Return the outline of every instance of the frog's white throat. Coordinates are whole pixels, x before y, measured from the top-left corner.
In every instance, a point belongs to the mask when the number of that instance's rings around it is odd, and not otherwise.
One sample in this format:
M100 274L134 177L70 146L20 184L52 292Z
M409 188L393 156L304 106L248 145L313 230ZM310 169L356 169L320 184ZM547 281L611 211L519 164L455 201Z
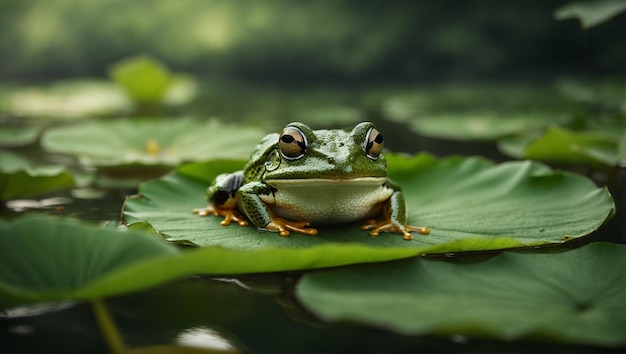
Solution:
M261 199L267 203L270 208L277 216L296 221L309 221L315 224L331 224L352 222L373 216L379 209L380 203L388 199L394 191L385 186L386 177L360 177L347 179L290 179L268 180L264 182L274 188L273 193L262 195Z

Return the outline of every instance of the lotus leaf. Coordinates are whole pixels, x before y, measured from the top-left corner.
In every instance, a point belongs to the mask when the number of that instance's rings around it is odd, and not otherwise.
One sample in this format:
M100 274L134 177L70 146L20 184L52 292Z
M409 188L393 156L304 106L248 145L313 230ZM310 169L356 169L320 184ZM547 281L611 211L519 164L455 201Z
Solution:
M61 299L69 297L76 290L111 272L122 270L129 265L143 260L158 256L177 254L176 248L141 234L132 234L111 229L94 227L69 219L60 221L40 216L30 216L20 218L12 222L0 222L0 303L9 302L15 299L42 300Z
M13 93L7 95L6 102L7 110L13 114L21 116L50 117L61 119L74 119L114 114L118 114L127 111L130 107L130 103L121 90L111 82L99 80L67 80L44 86L36 86L24 88L15 88Z
M413 249L417 252L451 252L493 249L558 243L591 233L612 215L614 207L612 198L606 189L596 187L590 179L571 173L554 171L544 165L530 161L505 163L496 165L486 159L454 157L438 160L427 154L421 154L414 157L387 155L389 174L403 189L407 203L410 224L430 226L431 233L425 236L416 235L412 241L405 241L397 234L383 234L375 238L360 230L358 223L321 228L317 236L293 234L288 237L236 225L222 226L218 217L199 217L191 213L192 209L205 206L205 189L219 172L232 171L244 163L219 161L196 165L140 185L140 195L127 199L122 214L130 227L153 230L166 240L191 245L224 247L229 249L258 250L269 248L305 248L323 245L339 249L357 244L401 250Z
M263 135L259 129L225 125L215 119L203 120L187 118L159 120L145 119L90 122L78 125L54 128L45 132L42 138L42 144L48 151L79 156L86 165L101 167L127 166L131 167L152 166L175 166L184 161L194 161L224 158L245 158Z
M415 118L410 121L411 125L415 131L426 136L459 140L494 140L509 135L533 130L544 127L552 122L565 120L563 116L550 117L534 114L530 115L526 114L507 115L492 113L467 113L463 114L430 115L425 114Z
M545 132L537 137L520 136L507 138L499 141L498 146L501 151L513 157L537 160L556 163L583 164L613 166L617 164L619 160L617 143L615 137L606 133L588 131L578 132L555 126L548 128Z
M75 184L72 177L62 166L45 165L36 166L20 156L12 152L0 150L0 200L7 200L27 196L31 196L59 189L71 187Z
M141 102L159 102L163 99L168 88L171 83L171 76L167 67L162 63L151 57L143 56L132 57L121 61L113 65L109 71L112 78L123 87L127 94L134 100Z
M139 103L147 103L151 104L164 102L170 104L181 104L190 101L195 95L198 89L196 80L190 75L171 73L167 67L159 61L149 56L143 55L138 56L125 59L113 65L109 71L111 76L125 91L130 98Z
M2 126L2 129L0 131L0 146L7 147L18 147L28 145L34 143L38 138L40 133L40 129L36 127L24 127Z
M487 102L483 102L485 94L492 91L488 91L481 94L459 97L453 94L441 103L433 103L433 94L422 94L396 97L388 100L384 105L383 110L388 119L399 122L406 122L412 130L422 135L426 136L464 141L475 140L493 140L510 135L533 131L551 124L564 122L569 118L561 113L554 113L554 107L543 107L544 112L525 112L522 108L511 112L511 108L507 106L505 102L500 102L490 94ZM503 101L508 97L502 97ZM498 107L502 104L506 107ZM494 93L498 98L498 94Z
M451 262L419 258L373 266L363 266L305 274L297 286L296 295L305 307L324 320L358 323L410 335L423 334L484 336L510 340L528 337L600 345L626 345L626 304L623 300L626 296L626 246L602 243L594 243L581 248L560 253L520 253L506 252L482 262Z
M0 309L27 302L52 301L71 299L96 299L143 289L187 276L198 274L235 274L271 272L319 268L331 265L386 261L416 255L415 249L380 250L370 246L353 244L340 248L328 245L299 249L269 248L244 252L215 247L201 248L185 251L145 233L97 227L69 219L60 220L39 216L25 216L13 221L0 220Z

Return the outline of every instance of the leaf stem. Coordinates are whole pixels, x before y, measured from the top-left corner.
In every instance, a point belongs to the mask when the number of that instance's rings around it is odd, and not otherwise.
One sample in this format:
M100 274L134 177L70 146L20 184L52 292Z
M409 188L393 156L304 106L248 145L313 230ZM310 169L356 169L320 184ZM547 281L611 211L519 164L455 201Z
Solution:
M106 341L112 354L122 354L126 353L125 345L117 327L105 303L100 299L95 299L91 301L95 316Z

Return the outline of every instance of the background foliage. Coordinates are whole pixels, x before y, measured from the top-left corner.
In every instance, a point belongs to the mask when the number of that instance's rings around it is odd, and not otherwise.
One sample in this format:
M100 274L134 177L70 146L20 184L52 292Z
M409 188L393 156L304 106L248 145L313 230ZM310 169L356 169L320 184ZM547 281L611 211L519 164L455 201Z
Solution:
M0 5L0 20L2 27L0 79L28 78L37 80L56 77L104 75L107 66L119 60L142 52L162 59L174 68L212 77L225 75L293 81L331 79L417 79L464 78L481 79L500 75L526 77L576 73L590 75L625 74L626 56L622 35L626 30L625 14L581 34L581 26L577 20L556 21L553 13L568 2L563 0L512 2L481 0L468 2L446 1L418 1L348 0L313 2L300 0L237 1L217 0L190 0L179 2L160 0L114 0L81 2L73 0L1 0Z

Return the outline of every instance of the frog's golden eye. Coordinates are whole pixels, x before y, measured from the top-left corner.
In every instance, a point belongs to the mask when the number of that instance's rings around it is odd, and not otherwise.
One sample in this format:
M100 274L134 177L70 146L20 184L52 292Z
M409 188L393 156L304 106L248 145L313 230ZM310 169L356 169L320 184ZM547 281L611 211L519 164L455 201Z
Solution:
M286 126L282 131L280 135L278 145L280 152L282 156L289 160L295 160L301 158L306 153L307 147L307 141L305 136L301 130L293 126Z
M377 129L372 127L367 132L363 147L368 157L374 160L378 159L384 147L384 143L382 135Z

